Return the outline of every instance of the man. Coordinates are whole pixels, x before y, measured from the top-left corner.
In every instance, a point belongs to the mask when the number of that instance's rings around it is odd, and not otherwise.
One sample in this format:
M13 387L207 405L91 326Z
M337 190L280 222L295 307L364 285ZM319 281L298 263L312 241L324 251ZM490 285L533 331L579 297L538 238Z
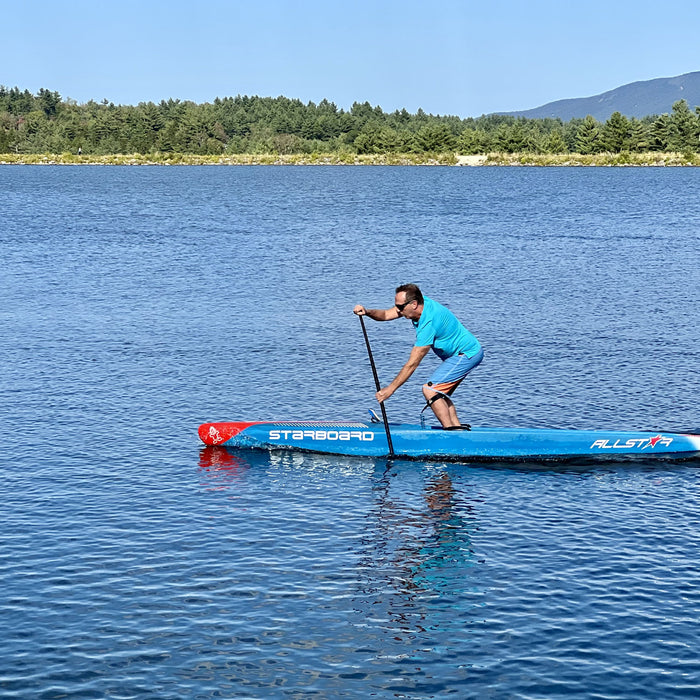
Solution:
M354 313L359 316L366 316L377 321L388 321L404 317L410 320L416 330L416 341L408 360L396 377L389 385L376 393L377 400L381 403L385 401L410 378L431 348L443 361L423 387L423 394L443 427L447 429L469 428L461 425L451 395L468 373L483 360L483 351L478 341L446 307L423 295L416 284L405 284L396 288L395 305L389 309L367 309L359 304L354 307Z

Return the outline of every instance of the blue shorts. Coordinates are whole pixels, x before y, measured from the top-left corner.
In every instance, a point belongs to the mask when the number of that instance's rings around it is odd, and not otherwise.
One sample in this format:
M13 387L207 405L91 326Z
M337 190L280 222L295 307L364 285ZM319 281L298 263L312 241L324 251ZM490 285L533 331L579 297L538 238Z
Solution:
M473 369L480 364L484 357L483 348L477 354L470 358L463 354L455 355L446 359L435 371L427 382L427 386L434 391L445 395L450 396L461 382L469 373Z

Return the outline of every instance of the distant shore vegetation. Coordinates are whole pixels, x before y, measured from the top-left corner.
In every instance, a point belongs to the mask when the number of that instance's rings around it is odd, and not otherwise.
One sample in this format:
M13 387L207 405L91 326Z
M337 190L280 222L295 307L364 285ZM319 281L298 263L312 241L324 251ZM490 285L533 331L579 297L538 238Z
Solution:
M327 101L303 103L295 99L239 96L222 98L203 104L172 99L132 106L92 101L82 104L61 97L58 92L42 89L36 93L0 85L0 162L123 163L338 163L436 164L607 165L700 165L700 107L691 108L684 99L675 103L670 113L635 119L616 112L604 123L589 116L564 122L559 119L533 119L493 114L467 119L400 110L389 113L367 102L354 104L346 111Z

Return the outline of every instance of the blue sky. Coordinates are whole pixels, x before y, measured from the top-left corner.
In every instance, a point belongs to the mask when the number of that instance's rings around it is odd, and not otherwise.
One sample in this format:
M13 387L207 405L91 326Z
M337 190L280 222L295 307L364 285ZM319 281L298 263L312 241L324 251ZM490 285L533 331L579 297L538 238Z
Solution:
M464 117L530 108L562 98L590 96L632 82L700 70L700 52L696 36L700 21L700 3L696 0L587 0L579 4L561 0L362 0L338 2L331 0L206 0L200 4L178 0L0 0L3 29L0 44L0 84L36 92L44 86L80 103L93 99L125 104L176 98L201 102L238 94L288 97L317 102L325 98L346 109L356 101L379 105L386 111L403 108Z

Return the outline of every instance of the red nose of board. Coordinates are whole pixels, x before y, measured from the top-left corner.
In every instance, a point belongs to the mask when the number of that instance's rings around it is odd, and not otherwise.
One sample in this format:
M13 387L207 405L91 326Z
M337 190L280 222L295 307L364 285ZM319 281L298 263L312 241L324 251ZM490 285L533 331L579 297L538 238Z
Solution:
M199 426L198 433L200 438L205 445L220 445L224 444L233 437L255 423L247 422L224 422L220 423L206 423Z

